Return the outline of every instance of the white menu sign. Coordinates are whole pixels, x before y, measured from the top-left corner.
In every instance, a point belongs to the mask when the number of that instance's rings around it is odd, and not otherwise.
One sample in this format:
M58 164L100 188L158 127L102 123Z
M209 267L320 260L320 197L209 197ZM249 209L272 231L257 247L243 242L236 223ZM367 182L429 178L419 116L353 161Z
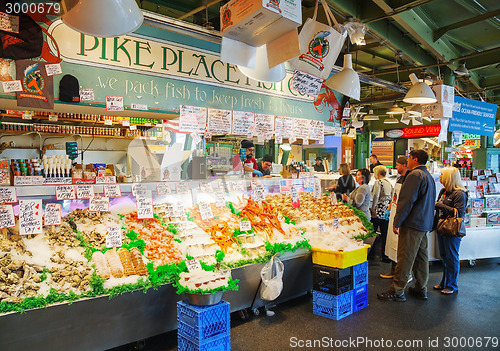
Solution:
M261 201L265 200L264 192L265 190L263 184L259 183L254 183L253 188L253 194L252 199L255 201Z
M212 184L208 182L200 182L199 186L200 188L200 192L208 193L212 193L214 191L212 187Z
M189 188L189 184L186 182L178 182L176 185L176 189L178 194L188 194L190 190Z
M305 72L299 70L295 70L291 84L291 89L296 90L305 94L315 97L317 97L321 89L324 79L315 76Z
M58 203L47 203L45 207L44 214L44 223L46 226L49 225L61 225L62 222L61 217L61 205Z
M216 203L215 201L217 207L225 207L226 201L224 193L221 191L217 191L213 194L215 195Z
M256 114L255 117L255 132L254 134L258 136L263 136L266 134L264 133L274 132L274 115Z
M122 96L106 96L105 101L106 99L106 111L110 112L123 111L124 111L124 97Z
M310 132L309 139L319 140L319 144L324 144L324 121L320 121L312 120L310 122Z
M296 138L305 139L309 139L310 120L298 118L294 118L293 121L293 136Z
M42 233L42 199L37 199L35 200L21 200L19 203L19 227L21 235L40 234Z
M89 203L89 211L94 212L109 212L109 198L107 197L93 196L95 197L90 198Z
M139 219L144 219L153 218L153 201L151 196L136 196L137 215Z
M166 195L171 194L171 188L169 183L161 183L157 184L157 193L160 195Z
M2 81L2 86L4 94L5 93L17 92L18 91L23 91L22 82L19 80L15 80L11 81Z
M95 196L94 190L94 186L92 185L77 185L76 188L76 194L78 199L88 199Z
M14 215L13 206L11 205L0 205L0 229L14 227L15 225L15 219Z
M108 248L121 247L122 245L122 228L118 226L106 226L106 231L105 235L106 239L106 247Z
M213 218L213 213L209 203L204 202L200 202L199 205L199 207L201 215L202 220L207 220Z
M232 134L237 135L246 135L253 134L254 124L254 113L250 112L238 111L233 111L233 117Z
M252 230L251 223L251 222L247 220L244 220L240 221L240 231L248 231Z
M231 130L232 110L227 110L208 108L208 119L207 130L215 135L226 135L231 134Z
M0 187L0 203L10 203L17 202L17 198L16 191L15 187Z
M292 136L293 130L293 119L292 117L280 116L276 116L275 119L275 133L276 137L286 138L290 138Z
M193 133L191 132L200 133L204 133L206 129L207 115L207 108L201 107L181 105L180 107L179 128L179 132L184 132Z
M121 197L122 196L120 186L117 184L107 184L105 185L104 186L104 193L106 197L113 198Z

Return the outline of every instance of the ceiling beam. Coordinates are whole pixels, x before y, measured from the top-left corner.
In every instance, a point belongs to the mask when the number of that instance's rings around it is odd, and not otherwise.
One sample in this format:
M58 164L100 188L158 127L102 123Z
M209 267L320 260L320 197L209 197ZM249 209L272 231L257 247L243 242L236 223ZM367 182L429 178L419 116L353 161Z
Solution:
M470 18L462 21L456 22L433 31L433 40L436 41L448 32L448 31L466 26L494 17L500 15L500 9L494 11L488 12L481 15Z
M417 0L395 9L394 8L393 12L376 18L365 20L362 22L367 24L370 23L389 18L397 14L416 8L426 4L435 1L433 0Z
M212 0L212 1L208 3L205 5L200 6L189 12L188 12L181 16L177 18L177 19L181 20L200 12L208 8L209 7L218 3L222 1L220 0Z

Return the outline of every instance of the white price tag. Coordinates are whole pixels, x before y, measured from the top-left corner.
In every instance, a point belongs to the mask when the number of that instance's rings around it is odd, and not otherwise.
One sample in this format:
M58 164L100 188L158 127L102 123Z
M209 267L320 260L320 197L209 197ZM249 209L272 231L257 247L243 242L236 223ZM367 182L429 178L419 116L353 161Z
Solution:
M41 234L42 232L42 199L37 199L35 200L21 200L19 203L19 223L20 235Z
M109 184L116 184L116 176L105 176L106 180L106 183Z
M144 122L144 126L149 127L151 127L151 123L150 122L146 122L145 124Z
M107 197L103 197L95 196L89 199L89 211L94 212L109 212L109 198Z
M170 217L175 217L174 205L171 203L165 203L165 216Z
M296 187L295 186L291 186L290 189L290 195L292 202L294 202L298 201L298 191Z
M130 125L130 121L128 120L123 120L122 122L122 126L127 127L131 126Z
M90 89L85 88L87 89L80 89L79 92L80 98L80 102L89 101L94 101L95 98L94 93L94 89L90 88Z
M177 216L182 217L186 216L185 215L185 212L184 207L182 202L178 202L177 205L177 209L176 207L177 212Z
M289 143L292 144L297 141L296 137L293 136L289 138Z
M260 143L264 142L264 135L258 135L257 138L257 142Z
M113 198L117 198L122 196L120 186L117 184L107 184L105 185L104 186L104 193L106 197Z
M139 219L145 219L152 218L154 217L153 206L153 202L152 197L138 196L136 196L137 215Z
M132 103L131 105L131 109L136 110L146 111L148 110L148 106L144 104L140 104Z
M96 179L96 184L106 184L106 177L104 176L97 176Z
M224 193L222 191L218 191L214 193L216 201L216 207L225 207L226 202Z
M107 96L105 97L106 103L106 111L110 112L123 111L124 111L124 97L122 96Z
M303 187L306 189L311 188L311 178L303 178Z
M246 192L245 184L244 181L235 181L231 182L231 183L233 191L238 192Z
M58 116L55 114L51 114L48 116L48 120L53 122L57 122L58 120Z
M134 183L136 184L132 184L131 188L132 194L133 196L137 196L137 191L140 190L146 190L146 186L143 184L138 184Z
M275 143L278 144L282 144L283 142L283 138L281 137L276 137L275 139Z
M22 84L20 80L15 80L13 81L3 81L2 84L3 92L6 93L21 91L23 91Z
M212 193L214 191L212 187L211 183L205 182L200 182L199 187L200 185L200 192L208 193Z
M122 228L118 226L106 226L106 231L105 235L106 239L106 247L108 248L121 247L122 245Z
M27 120L32 120L32 114L30 113L23 113L22 115L22 119Z
M201 271L202 269L200 262L198 259L193 259L191 260L187 260L185 261L187 268L189 272Z
M62 70L60 63L56 63L58 64L46 64L45 67L47 75L48 76L58 75L63 73Z
M92 185L77 185L76 188L76 194L78 199L89 199L92 197L94 197L94 186Z
M0 229L14 227L15 225L15 218L14 214L13 207L12 205L0 205Z
M110 119L105 119L104 121L104 125L106 125L111 126L113 123L114 122Z
M339 227L339 218L337 217L333 217L333 229L338 229Z
M157 184L157 193L160 195L166 195L171 194L171 188L169 183L161 183Z
M326 231L326 227L324 223L319 223L318 226L318 232L323 233L327 232Z
M135 125L130 125L129 128L131 130L137 130L137 126Z
M247 220L244 220L240 221L240 231L245 232L243 231L248 231L252 230L251 223L251 222Z
M188 194L190 190L189 188L189 184L186 182L178 182L176 185L176 190L178 194Z
M318 178L314 178L313 191L313 197L319 199L321 199L322 192L321 189L321 180Z
M309 145L309 140L307 139L303 139L303 145Z
M213 217L213 213L209 203L204 202L200 202L199 205L200 212L201 214L202 220L206 220L214 218Z
M255 201L261 201L265 200L264 192L265 190L263 184L259 183L254 183L253 190L253 194L252 199Z
M71 200L76 199L76 192L74 186L70 185L58 185L55 187L56 199L59 200Z
M205 140L211 140L212 138L212 133L207 131L207 132L204 133L204 136Z
M46 226L51 225L61 225L62 222L61 217L61 205L58 203L47 203L45 207L44 216L44 223Z
M336 194L333 192L331 192L330 195L330 199L331 205L334 205L338 203L337 200Z
M17 202L16 188L14 187L0 187L0 203L10 203Z

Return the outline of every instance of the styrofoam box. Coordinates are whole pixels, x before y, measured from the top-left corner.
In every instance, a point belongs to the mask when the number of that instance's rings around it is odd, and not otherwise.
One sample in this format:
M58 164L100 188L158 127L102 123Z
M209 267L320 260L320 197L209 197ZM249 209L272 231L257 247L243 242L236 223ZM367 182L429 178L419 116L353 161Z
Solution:
M257 47L268 43L278 38L296 28L302 24L302 15L301 0L295 0L281 1L277 4L272 0L233 0L220 8L221 28L222 36L232 39Z

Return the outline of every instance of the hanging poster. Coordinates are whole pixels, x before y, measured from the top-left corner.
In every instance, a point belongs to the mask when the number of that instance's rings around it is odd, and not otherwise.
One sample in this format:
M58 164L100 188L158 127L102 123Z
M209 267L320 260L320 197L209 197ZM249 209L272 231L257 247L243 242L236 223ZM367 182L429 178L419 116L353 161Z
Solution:
M232 116L233 120L232 127L232 134L237 135L249 135L251 132L253 135L254 123L254 113L250 112L238 111L233 111Z
M302 119L298 118L294 118L293 121L293 136L298 139L309 139L310 120Z
M290 138L293 134L293 118L291 117L279 116L275 116L275 134L278 139L278 137L285 138Z
M324 144L324 126L325 126L323 121L320 121L310 120L310 132L309 139L313 139L319 141L319 144Z
M228 110L216 109L208 108L208 119L207 130L214 135L227 135L231 133L231 129L232 111Z
M183 133L190 133L194 132L197 133L202 134L206 131L207 113L207 108L201 107L181 105L180 108L179 131Z
M16 60L16 78L22 82L23 91L16 93L17 99L17 106L38 108L53 109L54 107L54 99L53 78L52 76L48 76L45 67L46 63L29 60Z
M256 114L255 117L255 132L254 134L258 136L260 135L264 136L266 134L264 133L274 132L274 115Z
M42 199L37 199L35 200L21 200L19 203L19 227L20 235L41 234L42 232Z

